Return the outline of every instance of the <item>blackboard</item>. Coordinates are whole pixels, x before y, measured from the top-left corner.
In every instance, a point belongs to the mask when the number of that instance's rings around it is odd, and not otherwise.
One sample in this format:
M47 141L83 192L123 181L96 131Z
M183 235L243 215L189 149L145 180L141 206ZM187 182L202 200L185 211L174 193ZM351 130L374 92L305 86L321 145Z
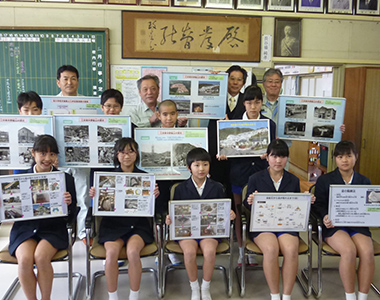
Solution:
M60 91L56 83L56 71L62 65L73 65L79 70L79 86L78 93L85 96L100 96L103 91L109 87L109 46L108 29L74 29L52 28L47 29L37 28L22 28L0 27L0 114L6 114L17 113L17 95L24 91L33 90L40 95L57 95Z

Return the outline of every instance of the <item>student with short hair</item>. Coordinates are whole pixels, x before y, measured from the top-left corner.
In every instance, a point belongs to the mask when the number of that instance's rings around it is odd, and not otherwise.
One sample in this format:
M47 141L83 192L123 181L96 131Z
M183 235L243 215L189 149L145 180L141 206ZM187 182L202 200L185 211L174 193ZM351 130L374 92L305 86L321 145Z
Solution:
M161 122L161 127L164 128L172 128L177 127L178 114L177 107L175 102L171 100L165 100L161 102L160 102L157 109L156 113L157 117Z
M183 251L186 270L189 278L192 292L191 300L211 300L210 288L210 284L214 268L216 256L216 251L219 241L212 238L206 238L200 240L188 239L179 241L179 245ZM225 196L223 187L220 183L208 178L210 166L211 158L208 152L202 148L194 148L187 154L187 167L191 173L191 177L176 187L173 200L213 199L224 198ZM203 268L203 278L200 292L197 272L197 264L196 259L198 246L202 249L204 259ZM169 226L172 222L168 214L165 223ZM235 214L231 209L230 216L231 220L235 219Z
M101 98L101 108L105 115L119 115L121 112L123 107L124 101L124 100L123 96L121 92L115 89L107 89L102 93Z
M68 219L75 217L76 211L76 194L74 180L71 175L65 173L66 191L64 194L64 201L68 206L68 217L58 217L15 222L10 233L9 253L17 258L18 264L18 277L25 295L26 299L37 299L37 283L41 293L41 299L51 299L51 295L53 280L53 269L50 261L59 250L67 249L68 245L68 235L66 227ZM23 170L23 173L57 172L58 171L53 165L58 153L58 146L55 138L49 135L38 135L32 149L33 163L31 168L27 170ZM37 270L37 277L34 272L34 263Z
M20 116L21 115L40 115L42 112L43 105L42 101L40 97L36 92L32 91L26 91L28 92L23 92L18 95L17 100L18 108Z
M355 145L350 141L341 141L335 146L334 155L337 167L335 170L319 177L316 183L315 190L315 195L316 199L312 208L318 215L323 220L322 235L327 244L340 254L339 271L346 295L346 300L356 300L355 287L355 279L357 273L358 281L358 300L364 300L368 299L368 294L374 274L375 266L373 243L371 237L371 233L368 227L337 227L333 226L328 214L330 185L333 184L351 185L349 184L362 185L371 185L370 179L353 170L358 157L358 154ZM356 256L359 255L359 265L356 273Z
M106 252L105 270L109 300L119 300L117 291L119 270L118 259L121 249L125 244L129 265L128 272L130 280L130 289L129 300L137 300L139 296L142 268L140 253L146 244L150 244L154 241L152 228L147 217L103 217L99 229L99 243L104 244ZM141 173L146 173L138 168L135 165L140 161L138 145L134 139L130 138L122 138L115 142L114 151L114 163L115 167L112 172ZM93 198L96 192L94 187L90 187L90 197ZM156 198L159 194L157 183L154 192Z
M263 268L266 280L270 290L271 296L271 300L280 300L280 279L279 257L280 250L283 255L282 276L282 280L283 300L290 300L298 269L298 260L299 236L298 232L251 232L250 237L257 245L263 253ZM266 152L269 168L258 172L249 177L247 192L247 197L244 203L246 207L250 209L253 202L255 192L268 192L272 193L277 192L281 193L290 192L300 193L300 188L299 179L294 175L286 171L285 168L289 154L289 150L285 141L278 139L274 139L269 145Z

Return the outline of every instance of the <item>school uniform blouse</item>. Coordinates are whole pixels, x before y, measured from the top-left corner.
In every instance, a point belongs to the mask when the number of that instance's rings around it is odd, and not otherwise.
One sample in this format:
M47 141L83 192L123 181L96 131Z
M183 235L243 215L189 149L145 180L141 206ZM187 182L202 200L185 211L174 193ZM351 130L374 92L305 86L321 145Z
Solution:
M255 173L265 169L269 166L266 160L259 157L244 157L240 158L230 158L230 180L231 184L236 185L242 187L248 182L249 177ZM270 142L276 138L276 124L270 119L266 117L260 113L259 119L269 119Z
M193 182L191 176L190 178L178 185L175 190L174 195L174 200L181 200L204 199L219 199L225 197L224 189L222 184L213 180L209 178L206 179L206 183L201 196L199 194Z
M312 210L322 219L328 214L330 185L333 184L345 184L345 183L338 168L333 171L319 177L316 183L315 189L315 193L316 201L312 206ZM351 184L356 185L370 185L371 181L366 177L354 171L353 177L351 183ZM322 230L323 237L330 237L338 230L345 227L326 228L323 223ZM361 233L367 236L371 236L369 228L365 227L350 227L351 230Z
M153 234L153 229L149 218L145 217L103 217L100 225L99 232L99 243L103 244L108 241L115 241L125 235L130 236L134 234L138 234L142 238L146 244L150 244L154 241ZM132 173L147 173L139 169L135 166ZM120 167L113 169L113 172L123 172L121 168Z
M11 255L15 256L15 251L20 244L29 239L34 239L38 241L45 239L55 248L59 250L66 249L68 246L68 236L66 226L68 219L75 218L76 216L76 208L77 202L74 178L65 172L66 191L70 193L72 200L71 204L68 207L68 217L59 217L42 219L19 221L15 222L10 233L10 238L9 251ZM33 167L22 172L24 173L34 173ZM53 172L59 170L54 167L53 166Z

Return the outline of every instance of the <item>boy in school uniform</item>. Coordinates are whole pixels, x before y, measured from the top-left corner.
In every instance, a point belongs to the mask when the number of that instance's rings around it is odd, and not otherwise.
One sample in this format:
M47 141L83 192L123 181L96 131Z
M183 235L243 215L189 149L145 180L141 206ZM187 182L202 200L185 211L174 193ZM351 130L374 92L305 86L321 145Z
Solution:
M42 101L40 97L36 92L32 91L27 91L29 92L23 92L18 95L17 101L19 113L21 115L41 115L42 111L43 105Z
M179 244L184 254L185 266L189 279L192 292L191 300L211 300L210 288L210 284L214 268L216 256L216 249L218 245L218 239L206 238L201 240L189 239L179 241ZM224 189L222 184L213 180L208 177L210 168L211 156L204 148L194 148L187 155L187 167L191 173L191 177L177 186L174 195L174 200L210 199L219 199L225 197ZM201 288L200 288L197 276L197 264L196 259L198 246L202 249L204 259L203 268L203 278ZM165 223L169 226L172 222L168 214ZM235 219L235 214L231 209L230 216L231 220Z

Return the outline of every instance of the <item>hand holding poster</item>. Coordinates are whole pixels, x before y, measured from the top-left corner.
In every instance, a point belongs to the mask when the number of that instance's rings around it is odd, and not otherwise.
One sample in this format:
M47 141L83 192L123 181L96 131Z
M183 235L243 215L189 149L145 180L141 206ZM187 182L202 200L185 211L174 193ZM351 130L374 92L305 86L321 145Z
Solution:
M297 232L306 231L309 218L311 199L311 194L307 193L255 193L251 211L250 226L250 231L271 231L269 232L293 231Z
M154 194L155 184L155 179L154 175L145 173L130 173L108 172L94 172L94 186L96 191L93 204L93 214L100 216L154 216L155 198Z
M169 213L172 223L170 227L170 238L173 240L206 238L219 238L228 237L230 233L230 223L231 199L214 199L212 200L203 200L169 201Z
M328 142L340 142L342 134L339 127L344 123L345 103L345 98L326 98L302 96L279 96L279 101L277 129L277 134L278 138L285 139L313 141Z
M380 185L330 185L329 212L329 218L331 219L334 226L341 226L372 227L380 227Z
M65 172L50 172L48 173L32 173L8 176L0 176L1 193L0 194L0 219L4 222L10 222L22 220L68 216L67 205L64 201L64 192L66 192L65 176Z

